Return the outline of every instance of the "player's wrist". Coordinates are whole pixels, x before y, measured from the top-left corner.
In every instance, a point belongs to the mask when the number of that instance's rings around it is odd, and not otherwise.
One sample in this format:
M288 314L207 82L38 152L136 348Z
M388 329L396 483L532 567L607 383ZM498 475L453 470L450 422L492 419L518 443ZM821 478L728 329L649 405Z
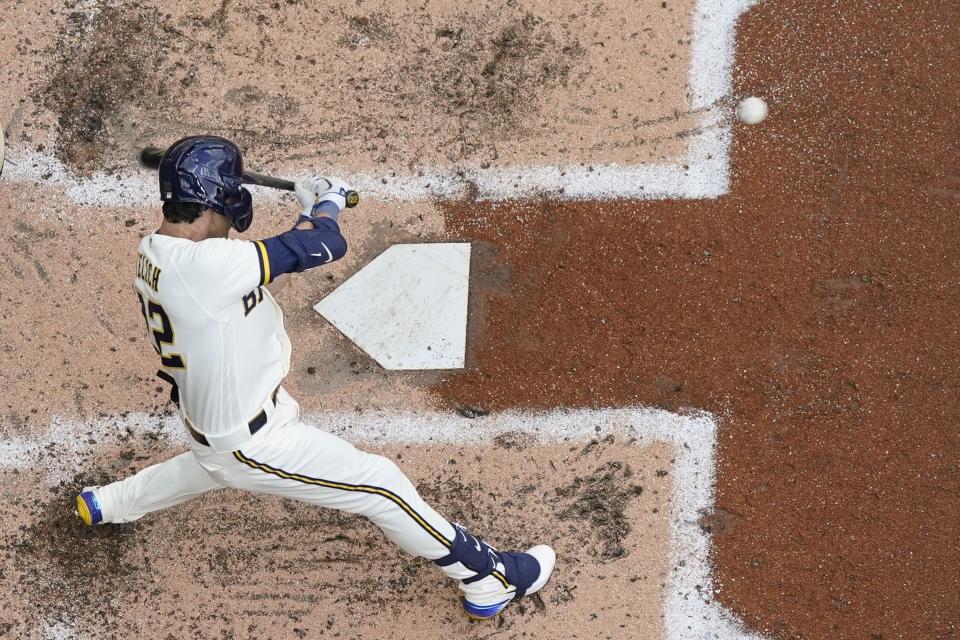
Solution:
M328 215L325 213L321 212L317 215L300 215L296 221L294 228L305 229L329 229L334 228L339 229L339 222L336 216Z
M309 223L312 225L318 219L332 219L339 224L339 218L340 210L335 204L329 201L317 202L311 207L305 207L298 217L295 223L295 227L299 228L302 223Z
M338 221L339 215L343 208L337 202L330 200L323 200L313 205L310 215L314 217L325 215Z

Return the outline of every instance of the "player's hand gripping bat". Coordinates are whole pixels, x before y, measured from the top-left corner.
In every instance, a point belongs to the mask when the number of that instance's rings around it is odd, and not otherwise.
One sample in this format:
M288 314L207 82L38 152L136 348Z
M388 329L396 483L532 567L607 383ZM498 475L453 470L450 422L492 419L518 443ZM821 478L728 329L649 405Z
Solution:
M251 171L244 171L243 178L244 183L290 191L294 191L294 182L279 178L265 175ZM146 167L157 170L165 150L157 147L145 147L140 151L139 158L141 164ZM346 193L346 206L350 208L355 207L359 202L359 193L351 190Z

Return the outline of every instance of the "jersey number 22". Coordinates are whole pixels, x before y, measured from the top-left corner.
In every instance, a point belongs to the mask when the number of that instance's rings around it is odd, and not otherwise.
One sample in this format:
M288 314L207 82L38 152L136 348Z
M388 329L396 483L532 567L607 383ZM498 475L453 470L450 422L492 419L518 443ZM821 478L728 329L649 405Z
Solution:
M152 334L156 351L160 354L162 366L166 368L185 368L185 364L181 355L174 353L164 353L164 345L174 346L175 338L174 331L167 314L161 305L153 300L145 300L141 294L137 292L143 316L147 324L148 329ZM159 320L159 327L155 326L153 321L154 317Z

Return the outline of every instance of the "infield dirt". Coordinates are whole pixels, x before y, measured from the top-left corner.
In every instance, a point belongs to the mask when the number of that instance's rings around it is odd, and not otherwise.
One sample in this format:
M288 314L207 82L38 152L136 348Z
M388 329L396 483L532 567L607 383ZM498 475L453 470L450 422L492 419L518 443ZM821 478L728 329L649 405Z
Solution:
M282 297L296 358L287 385L308 409L483 410L645 405L713 410L720 421L716 509L700 521L712 534L719 600L753 627L780 638L951 639L960 634L960 500L957 313L960 309L960 93L960 5L940 0L893 3L766 0L743 15L738 26L734 95L763 95L772 113L759 127L733 126L731 193L713 201L368 202L343 224L353 252L325 275L298 279ZM409 170L436 164L455 171L514 163L668 162L682 156L691 126L687 92L691 2L481 3L467 11L442 1L420 6L340 3L323 15L301 2L128 3L5 2L0 21L0 105L12 163L53 156L79 174L118 177L130 170L133 149L202 130L238 139L259 168L281 173ZM3 596L0 635L63 638L80 628L91 637L170 634L299 637L353 632L383 635L379 613L416 611L427 636L640 637L660 634L665 508L672 477L655 474L669 452L612 442L584 454L579 446L390 449L443 511L472 520L498 544L554 540L566 561L540 601L513 608L496 628L451 621L455 590L394 551L361 522L291 504L226 492L127 527L85 532L70 518L69 497L78 486L165 458L178 448L148 437L122 445L77 432L89 448L85 474L52 482L49 473L68 466L50 453L38 469L3 469ZM94 421L135 411L170 412L130 288L135 241L158 219L156 208L76 206L52 172L29 182L0 181L0 330L3 442L40 435L56 415ZM475 249L469 368L455 375L385 374L317 318L309 306L389 244L414 240L471 240ZM285 229L293 204L283 200L258 208L257 232ZM599 502L622 506L623 519L593 520Z
M659 602L668 567L663 549L670 543L665 519L672 491L671 452L667 445L640 447L610 440L592 445L536 446L530 437L503 435L492 446L466 447L407 445L378 450L401 463L426 499L448 517L486 534L501 547L524 548L548 541L563 560L546 591L516 605L512 616L473 625L459 610L456 587L432 565L399 552L365 519L278 499L222 490L134 524L87 528L65 512L77 486L99 483L170 456L169 445L148 432L122 440L103 438L85 459L85 471L38 493L50 481L43 472L6 473L5 486L11 492L4 504L4 546L12 560L0 581L9 606L0 611L0 628L7 637L164 637L168 636L276 638L331 637L382 638L386 626L399 636L485 638L491 634L564 637L589 624L591 638L639 633L646 637L663 636L661 614L657 607L636 607L637 601Z

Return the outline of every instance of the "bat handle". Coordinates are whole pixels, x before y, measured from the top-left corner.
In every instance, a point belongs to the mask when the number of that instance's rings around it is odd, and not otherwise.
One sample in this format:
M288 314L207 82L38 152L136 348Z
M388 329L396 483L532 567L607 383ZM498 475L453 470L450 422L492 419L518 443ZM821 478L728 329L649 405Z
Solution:
M295 183L291 181L267 177L251 172L246 172L245 178L250 179L251 183L265 186L269 186L285 190L295 191ZM347 208L352 208L358 205L360 198L359 193L353 190L348 190L345 195L346 205Z

